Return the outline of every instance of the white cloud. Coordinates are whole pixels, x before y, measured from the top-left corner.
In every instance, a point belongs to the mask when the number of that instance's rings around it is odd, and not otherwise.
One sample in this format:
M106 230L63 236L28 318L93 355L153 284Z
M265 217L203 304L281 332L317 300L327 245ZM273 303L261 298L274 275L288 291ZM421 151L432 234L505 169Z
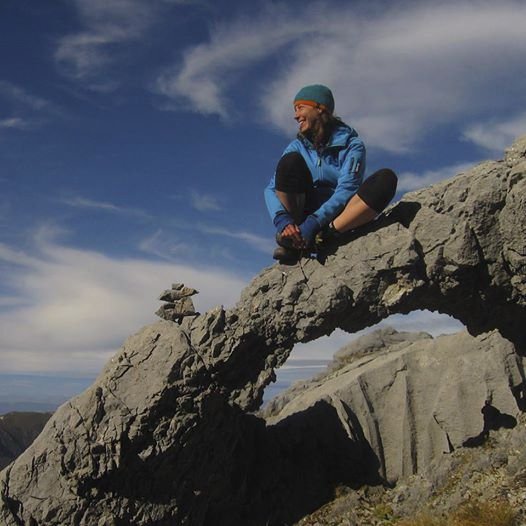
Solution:
M397 192L407 192L426 187L464 172L472 168L474 163L458 163L453 165L434 170L428 170L420 174L412 172L404 172L399 174Z
M204 114L216 114L224 118L228 118L229 103L226 91L238 78L238 72L268 57L284 46L290 44L299 36L310 33L310 29L299 21L289 20L283 21L282 16L288 16L289 12L274 4L271 9L266 11L260 20L242 18L225 25L216 26L210 37L210 43L199 44L184 54L182 66L167 70L157 80L156 88L158 92L177 101L189 101L194 110Z
M115 57L111 50L117 45L139 40L155 21L157 1L145 2L141 0L74 0L83 29L79 32L65 36L59 41L55 54L55 60L57 64L65 74L78 80L89 80L91 84L89 87L98 91L107 91L115 88L117 84L113 81L106 79L103 83L93 80L103 69L114 61Z
M235 275L218 268L202 268L175 263L165 263L143 259L116 259L92 251L70 248L52 241L49 232L43 232L36 241L33 254L28 254L0 243L0 261L6 268L0 278L10 290L11 303L5 297L0 312L0 369L4 372L33 372L42 371L65 372L79 370L98 371L112 352L116 351L126 337L155 319L154 312L161 304L156 298L161 291L175 282L183 282L200 290L200 294L194 297L196 308L202 312L222 303L229 307L234 304L246 282Z
M187 260L215 260L219 258L239 260L239 256L231 253L229 248L225 247L225 242L217 238L223 237L242 242L252 250L256 250L267 255L271 254L275 246L270 237L265 237L243 230L234 230L221 226L198 223L183 222L179 223L171 223L171 229L166 232L162 229L158 229L152 234L143 239L139 244L138 248L148 254L170 261L179 260L183 257ZM196 236L204 237L204 242L196 242Z
M275 247L275 244L268 238L244 231L235 231L220 227L213 227L204 225L200 225L198 228L202 232L216 236L222 236L243 241L253 248L266 254L270 254Z
M11 297L12 296L2 296L4 297L0 297L0 308L3 307L11 307L19 305L25 305L26 303L26 299L15 296Z
M26 90L10 82L4 81L0 81L0 97L8 99L12 102L28 107L34 110L40 110L49 109L53 107L52 103L40 97L33 95Z
M19 117L10 117L12 118L0 119L0 130L5 129L15 129L22 130L27 129L31 127L31 123L28 121Z
M266 117L271 125L290 134L294 129L291 110L291 101L298 88L305 84L321 82L331 86L335 94L337 113L357 127L369 144L398 152L407 150L436 127L487 113L488 107L497 112L512 101L518 106L526 101L526 79L522 73L524 50L526 46L526 4L511 0L496 3L463 0L459 2L431 3L405 3L379 9L335 2L323 2L297 9L288 9L275 5L252 18L230 21L213 28L209 40L186 51L181 63L158 78L158 90L175 101L178 107L227 118L239 104L234 98L242 90L243 76L252 74L265 63L265 68L274 68L261 83L263 91L258 93L263 109L256 117L260 120ZM326 13L338 14L329 18Z
M494 120L482 123L473 124L465 130L463 135L466 140L470 141L483 148L496 153L502 153L504 149L512 144L517 137L526 134L526 112L523 112L507 120L499 121Z
M143 211L143 210L119 206L109 202L99 201L76 196L77 197L64 198L60 200L60 202L74 208L85 209L90 209L122 215L133 216L144 219L150 218L149 214Z
M193 190L190 194L190 201L193 208L200 212L213 211L218 211L223 209L218 198L212 195L208 194L204 194Z
M34 95L25 89L10 82L6 81L0 80L0 100L4 100L8 102L12 116L6 118L0 119L0 132L5 132L15 130L23 131L37 129L51 117L64 117L64 111L52 102L38 96Z
M168 261L174 261L179 257L184 254L186 257L193 256L195 251L195 246L177 238L172 233L169 237L165 235L161 228L159 229L151 235L141 240L138 247L141 251Z

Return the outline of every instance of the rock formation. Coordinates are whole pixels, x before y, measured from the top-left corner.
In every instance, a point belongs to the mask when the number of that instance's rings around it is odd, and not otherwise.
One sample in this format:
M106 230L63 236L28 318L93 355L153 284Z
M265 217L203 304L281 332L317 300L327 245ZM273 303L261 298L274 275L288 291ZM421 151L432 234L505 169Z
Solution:
M259 408L265 386L274 379L274 369L284 363L294 343L311 341L339 327L351 333L374 324L391 314L426 309L448 313L462 321L473 336L496 329L521 353L525 352L526 272L525 233L526 141L524 137L506 152L504 161L488 162L430 188L409 194L372 225L344 237L318 257L292 266L275 265L261 272L244 291L238 304L229 311L219 307L197 317L184 317L179 324L163 320L147 327L127 340L90 389L59 408L32 446L0 474L1 507L0 520L7 525L206 525L210 524L279 525L290 523L329 499L336 484L357 484L372 480L376 461L380 480L380 462L356 423L351 431L346 423L350 415L323 400L271 427L250 412Z
M523 412L518 419L517 425L510 429L503 428L491 433L488 442L482 447L457 449L453 453L440 456L416 475L403 479L393 488L382 486L364 486L356 490L340 487L335 498L311 514L303 517L295 526L353 526L422 525L442 525L459 524L477 526L515 525L520 526L526 524L526 453L524 446L526 439L526 416Z
M390 483L418 472L444 453L449 453L477 437L483 443L484 412L495 414L493 428L507 427L505 414L513 425L520 413L518 390L524 387L524 364L511 343L501 337L497 331L473 337L464 332L434 339L424 333L415 334L399 333L391 329L383 329L360 338L347 349L347 355L341 352L336 355L336 365L300 389L284 393L267 407L267 422L274 425L323 401L342 411L342 421L346 422L349 429L358 427L372 448L379 463L379 472L383 479Z
M181 283L173 283L171 289L163 291L159 297L159 300L166 302L157 310L156 314L163 319L180 323L185 316L195 316L197 315L191 296L197 294L197 290L185 286Z

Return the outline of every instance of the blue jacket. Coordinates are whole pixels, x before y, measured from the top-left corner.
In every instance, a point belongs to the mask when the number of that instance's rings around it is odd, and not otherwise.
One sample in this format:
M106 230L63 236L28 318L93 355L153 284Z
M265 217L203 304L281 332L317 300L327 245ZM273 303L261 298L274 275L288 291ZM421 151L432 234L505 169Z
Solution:
M362 182L365 169L366 154L364 144L354 129L342 123L333 133L328 145L319 154L305 137L300 136L290 143L283 153L298 152L303 156L312 175L314 187L314 194L310 204L310 212L316 217L322 227L331 222L343 209L347 203L357 191ZM280 212L285 210L275 193L275 173L265 191L265 201L272 220Z

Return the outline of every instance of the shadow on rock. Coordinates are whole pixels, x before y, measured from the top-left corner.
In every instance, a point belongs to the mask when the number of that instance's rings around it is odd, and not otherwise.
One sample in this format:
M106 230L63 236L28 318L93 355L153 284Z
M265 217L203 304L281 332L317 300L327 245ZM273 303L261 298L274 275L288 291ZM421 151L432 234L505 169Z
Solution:
M484 422L483 429L480 434L474 437L470 437L463 442L462 447L477 447L482 445L488 439L490 430L498 430L503 428L508 429L514 428L517 424L516 418L511 415L505 413L501 413L497 408L493 406L489 400L486 400L485 404L481 410Z
M512 393L516 400L518 407L520 411L525 412L526 410L526 382L522 382L522 383L512 388Z
M334 489L340 485L358 487L363 484L378 484L382 482L379 475L379 460L366 440L357 418L341 401L339 411L332 405L324 401L318 401L315 405L301 412L296 413L268 428L269 441L273 444L279 466L276 470L277 474L274 499L280 511L278 515L270 517L270 524L280 524L294 522L334 498Z
M274 426L266 426L265 421L229 404L217 394L203 402L200 421L177 443L182 445L153 453L147 458L139 454L135 447L123 452L123 468L114 472L108 477L82 489L82 493L96 494L98 500L113 496L125 497L128 503L150 502L165 510L164 518L160 516L155 525L184 524L195 526L210 526L220 524L251 526L281 526L293 523L332 499L336 487L341 484L357 487L365 483L381 483L378 473L379 462L363 435L357 419L345 406L337 410L329 403L321 401L305 411L293 415Z

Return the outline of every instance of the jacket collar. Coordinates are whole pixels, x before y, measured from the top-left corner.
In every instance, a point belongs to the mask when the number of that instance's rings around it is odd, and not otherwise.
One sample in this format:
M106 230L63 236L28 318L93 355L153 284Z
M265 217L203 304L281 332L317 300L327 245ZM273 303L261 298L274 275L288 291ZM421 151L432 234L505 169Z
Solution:
M328 144L323 149L332 148L343 148L347 146L349 139L358 136L357 131L345 124L342 124L335 129L330 139ZM314 147L311 141L306 137L303 134L299 133L297 137L306 147L313 150Z

